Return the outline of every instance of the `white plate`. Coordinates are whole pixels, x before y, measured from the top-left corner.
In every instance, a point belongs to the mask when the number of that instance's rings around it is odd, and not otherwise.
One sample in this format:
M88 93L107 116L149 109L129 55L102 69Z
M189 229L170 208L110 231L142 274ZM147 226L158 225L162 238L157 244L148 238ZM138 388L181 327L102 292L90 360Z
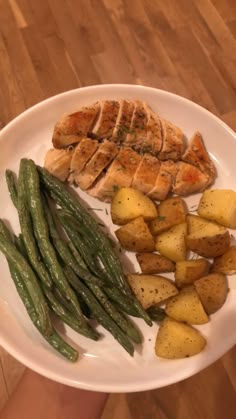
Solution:
M141 320L137 321L144 335L144 343L141 350L135 351L135 355L132 359L110 335L101 330L105 336L100 342L96 343L80 336L66 328L65 332L69 340L78 346L80 353L80 360L75 364L71 364L58 355L41 337L32 325L16 292L4 257L0 254L1 278L0 309L0 344L17 359L30 368L56 381L84 389L113 392L129 392L153 389L177 382L196 373L216 360L236 343L236 277L229 278L231 291L223 308L213 316L211 322L199 328L207 338L208 344L205 350L200 354L188 359L171 361L157 358L154 353L154 348L157 325L150 328ZM8 194L4 177L6 167L17 171L20 157L30 157L42 165L45 152L51 145L50 141L54 124L61 114L94 102L99 99L139 98L146 101L159 114L180 126L189 138L197 128L202 133L207 147L217 167L219 175L215 187L236 189L235 166L236 136L230 128L206 110L187 100L170 93L146 87L126 85L101 85L67 92L49 99L33 107L18 117L0 132L0 183L1 187L0 216L8 220L15 231L19 230L16 212L11 203ZM110 215L106 215L105 208L109 210L109 206L80 193L83 200L92 207L105 209L95 213L111 228ZM199 196L195 195L187 200L190 207L198 202Z

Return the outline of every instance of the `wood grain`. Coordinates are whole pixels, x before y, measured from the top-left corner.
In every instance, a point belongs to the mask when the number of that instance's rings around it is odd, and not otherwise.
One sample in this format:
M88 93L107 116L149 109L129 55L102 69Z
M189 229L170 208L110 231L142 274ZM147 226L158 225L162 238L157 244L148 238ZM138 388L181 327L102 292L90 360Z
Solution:
M129 83L144 84L174 92L192 100L208 109L236 130L236 0L40 0L0 0L0 120L4 125L30 106L52 95L77 87L101 83ZM236 347L215 364L193 377L180 383L162 389L141 393L111 395L102 419L142 419L147 417L151 419L220 419L224 416L228 419L235 419L236 403ZM23 367L1 348L0 355L0 408L4 405L22 373Z

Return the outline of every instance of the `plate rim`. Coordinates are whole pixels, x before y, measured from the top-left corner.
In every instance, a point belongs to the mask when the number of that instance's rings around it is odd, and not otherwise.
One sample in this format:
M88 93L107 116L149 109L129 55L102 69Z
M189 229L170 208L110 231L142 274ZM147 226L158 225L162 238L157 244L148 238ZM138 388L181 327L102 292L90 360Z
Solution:
M13 347L9 341L0 334L0 343L3 348L20 362L21 362L27 367L48 378L70 386L86 390L112 393L121 392L134 392L145 391L167 386L183 380L201 371L208 366L212 364L226 352L232 348L236 342L235 338L231 337L230 344L221 346L221 350L216 352L212 358L206 357L202 362L195 372L194 364L189 368L185 369L181 374L181 378L169 376L162 378L162 384L155 383L155 378L151 381L143 383L139 381L131 384L104 384L95 384L80 382L79 379L75 382L72 378L64 377L36 363ZM60 97L67 96L81 92L92 90L96 93L105 89L117 89L122 88L133 89L148 92L153 92L168 97L172 97L176 100L186 104L207 115L207 117L213 119L236 140L236 132L217 116L212 113L200 105L184 97L168 91L147 86L134 84L118 83L114 84L92 85L69 90L57 94L39 102L22 112L1 129L0 134L0 143L7 132L11 128L20 121L29 115L33 111L49 104Z

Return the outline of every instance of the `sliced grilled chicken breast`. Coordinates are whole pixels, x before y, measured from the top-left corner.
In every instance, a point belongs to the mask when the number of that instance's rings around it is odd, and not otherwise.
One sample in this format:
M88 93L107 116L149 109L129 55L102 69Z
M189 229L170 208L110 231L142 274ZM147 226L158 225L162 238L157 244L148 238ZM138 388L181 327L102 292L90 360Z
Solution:
M72 159L73 154L73 150L57 149L51 149L46 152L44 163L44 167L51 173L55 176L62 181L66 180L69 174L71 161Z
M121 149L119 153L113 161L109 167L106 173L102 175L102 176L95 185L95 186L87 191L90 195L104 201L110 201L113 196L117 190L121 187L127 187L131 186L133 177L141 160L141 156L130 148L126 147L126 148Z
M162 129L162 135L163 139L162 146L160 153L158 154L158 158L161 160L165 160L170 159L175 161L180 159L182 154L183 154L184 148L183 133L181 129L174 125L170 122L164 119L161 119Z
M160 168L160 163L158 159L154 156L150 155L152 154L145 153L141 160L137 169L134 175L132 183L132 187L133 187L139 190L145 194L147 194L154 188L156 181Z
M77 184L79 185L81 189L85 190L92 186L93 183L104 169L105 169L118 153L118 149L114 143L108 140L104 140L99 146L95 153L77 177L76 180Z
M171 161L167 161L161 162L160 169L156 179L155 185L154 187L148 194L152 199L156 200L160 200L160 201L165 199L171 190L172 186L173 180L175 177L177 172L177 168L176 163L170 160Z
M208 174L202 172L196 167L191 164L180 161L176 163L178 169L172 189L172 191L178 195L184 196L203 191L207 186L209 182L209 178Z
M101 138L108 138L112 136L114 128L116 124L118 114L120 106L120 102L113 100L106 100L100 102L100 107L101 107L99 116L93 129L92 132L96 137Z
M136 100L134 103L134 109L133 113L130 127L129 132L124 143L127 146L131 147L131 146L136 150L142 150L143 143L146 141L147 135L147 127L146 129L147 121L147 115L143 102Z
M182 157L182 160L191 164L199 168L203 172L209 174L209 182L208 186L213 183L216 177L216 170L214 165L205 147L201 134L198 132L196 132L190 141L189 145L186 150Z
M162 128L160 119L157 114L156 115L144 101L143 103L144 107L146 111L147 117L147 136L146 140L147 146L147 152L149 151L150 152L157 156L160 151L162 147Z
M130 130L130 127L133 113L134 109L134 105L133 101L122 100L120 103L119 113L118 114L116 124L114 128L112 136L113 136L115 142L119 143L117 144L122 144L125 140Z
M93 105L85 107L83 107L78 111L69 115L64 116L55 126L52 139L53 145L56 148L63 148L69 145L80 142L82 138L87 137L88 132L92 129L94 123L99 112L100 106L98 102Z
M86 164L96 151L98 147L98 141L89 138L85 138L81 140L81 142L75 147L74 151L70 164L70 174L68 180L71 184L73 182L77 183L77 177L84 168Z

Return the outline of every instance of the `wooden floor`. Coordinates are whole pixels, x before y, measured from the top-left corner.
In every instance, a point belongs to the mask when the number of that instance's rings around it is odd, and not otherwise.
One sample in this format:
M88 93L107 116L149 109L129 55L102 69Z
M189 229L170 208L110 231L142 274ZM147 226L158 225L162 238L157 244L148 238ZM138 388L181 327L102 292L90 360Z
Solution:
M197 102L217 115L236 130L236 0L29 0L0 0L0 120L3 125L30 106L50 96L66 90L88 85L104 83L132 83L143 84L171 91ZM118 395L111 395L102 419L223 419L236 419L236 350L235 348L214 365L194 377L183 382L166 388L140 394ZM0 408L4 405L24 368L1 349L0 382Z

